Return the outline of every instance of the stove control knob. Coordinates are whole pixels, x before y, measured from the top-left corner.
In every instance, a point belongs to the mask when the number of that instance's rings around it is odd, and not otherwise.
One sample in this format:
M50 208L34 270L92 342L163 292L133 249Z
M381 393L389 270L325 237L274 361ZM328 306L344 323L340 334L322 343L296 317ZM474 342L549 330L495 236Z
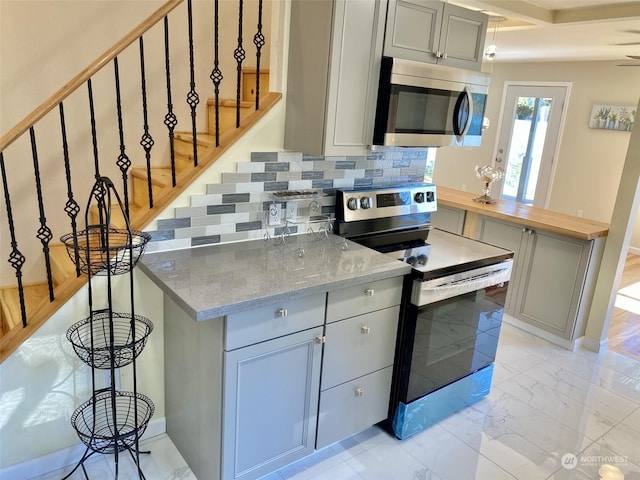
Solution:
M434 202L435 200L435 192L431 191L427 191L426 194L426 201L429 202Z
M426 265L428 258L426 255L422 254L420 256L419 254L416 260L417 265L422 266Z
M425 200L425 196L424 192L417 192L414 197L415 202L418 203L423 203Z
M415 256L411 256L406 258L406 263L410 264L411 266L415 266L417 260Z
M373 202L372 198L368 197L362 197L360 200L360 205L362 209L368 209L372 207L373 206Z
M352 197L347 200L347 208L350 210L357 210L359 207L358 199Z

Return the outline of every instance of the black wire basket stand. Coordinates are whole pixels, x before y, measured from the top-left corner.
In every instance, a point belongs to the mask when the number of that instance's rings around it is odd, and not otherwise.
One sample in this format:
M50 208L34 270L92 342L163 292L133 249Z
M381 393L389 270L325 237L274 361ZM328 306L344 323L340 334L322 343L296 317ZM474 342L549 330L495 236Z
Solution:
M80 467L86 479L90 479L84 464L94 454L113 454L115 463L114 478L118 480L120 453L128 452L136 466L139 479L145 479L140 464L140 453L139 443L156 408L150 398L138 392L137 385L136 360L145 347L153 328L152 321L135 314L133 269L143 254L150 237L147 233L131 229L127 212L111 180L98 175L91 191L85 212L86 229L62 236L61 241L65 244L68 254L80 273L88 275L89 316L71 325L66 335L78 357L91 368L92 396L76 408L71 417L71 424L86 448L83 456L63 480L68 478ZM129 312L115 311L112 293L112 276L129 274ZM92 278L98 276L106 277L106 304L101 307L94 305L94 289ZM132 367L133 391L124 391L117 389L116 375L121 367ZM105 388L97 388L96 375L99 370L110 372L108 384ZM124 221L124 228L112 228L112 206L119 208L119 215ZM97 223L90 223L91 218L97 219Z

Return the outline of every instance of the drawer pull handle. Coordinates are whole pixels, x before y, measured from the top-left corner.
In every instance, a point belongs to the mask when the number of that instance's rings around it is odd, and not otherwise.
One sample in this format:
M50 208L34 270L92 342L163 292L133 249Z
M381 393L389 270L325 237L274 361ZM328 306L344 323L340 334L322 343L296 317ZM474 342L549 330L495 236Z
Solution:
M326 337L324 336L319 336L315 337L315 343L318 344L324 344L326 341Z
M371 329L370 328L369 326L362 326L361 329L361 333L364 334L369 334Z
M287 309L283 308L276 310L275 315L276 318L280 318L285 317L289 314L288 313Z
M364 292L365 296L373 296L375 292L375 290L370 288L371 289L366 289Z
M364 396L364 389L362 388L357 388L355 391L355 395L356 397L360 397Z

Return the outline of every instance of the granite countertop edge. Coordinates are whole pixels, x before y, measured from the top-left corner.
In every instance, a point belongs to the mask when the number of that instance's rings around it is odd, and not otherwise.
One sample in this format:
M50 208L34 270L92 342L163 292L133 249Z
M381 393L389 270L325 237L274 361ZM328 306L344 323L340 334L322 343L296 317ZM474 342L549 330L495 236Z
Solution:
M228 258L229 252L242 248L236 244L228 244L205 250L200 246L197 253L194 249L188 249L146 254L139 264L142 272L171 299L191 318L198 322L211 320L285 301L289 301L311 295L329 292L360 283L364 283L407 275L412 268L407 264L347 240L348 247L344 252L339 249L329 250L331 256L335 255L335 263L353 254L368 261L366 268L354 272L338 269L337 273L330 269L324 271L321 263L312 263L315 275L306 276L302 285L295 281L295 275L281 275L282 281L274 282L262 281L259 295L255 293L256 289L248 288L246 292L241 287L236 289L236 294L223 298L217 296L211 300L202 301L202 294L207 288L207 278L214 284L211 291L218 291L223 278L233 265ZM190 288L190 283L186 282L187 287L181 284L182 279L191 275L191 263L196 264L208 263L219 266L220 272L208 276L194 287L197 294ZM261 255L273 255L273 250L263 246L265 242L261 240L254 243L244 243L252 249L248 252L257 259ZM266 262L265 269L254 272L257 278L268 278L274 274ZM294 265L297 260L289 251L284 260L289 265ZM307 247L307 257L311 263L314 258L314 244ZM165 266L172 262L182 267L174 269Z

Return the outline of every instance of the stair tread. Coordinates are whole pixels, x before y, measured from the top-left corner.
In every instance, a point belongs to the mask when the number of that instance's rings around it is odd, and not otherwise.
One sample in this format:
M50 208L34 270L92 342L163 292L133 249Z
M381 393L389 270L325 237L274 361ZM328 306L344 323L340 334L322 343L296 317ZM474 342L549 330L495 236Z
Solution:
M222 107L230 107L235 108L237 104L237 99L219 99L219 105ZM241 109L249 109L255 106L255 101L247 100L241 100L240 105ZM209 98L207 101L207 105L210 107L215 105L215 98Z

